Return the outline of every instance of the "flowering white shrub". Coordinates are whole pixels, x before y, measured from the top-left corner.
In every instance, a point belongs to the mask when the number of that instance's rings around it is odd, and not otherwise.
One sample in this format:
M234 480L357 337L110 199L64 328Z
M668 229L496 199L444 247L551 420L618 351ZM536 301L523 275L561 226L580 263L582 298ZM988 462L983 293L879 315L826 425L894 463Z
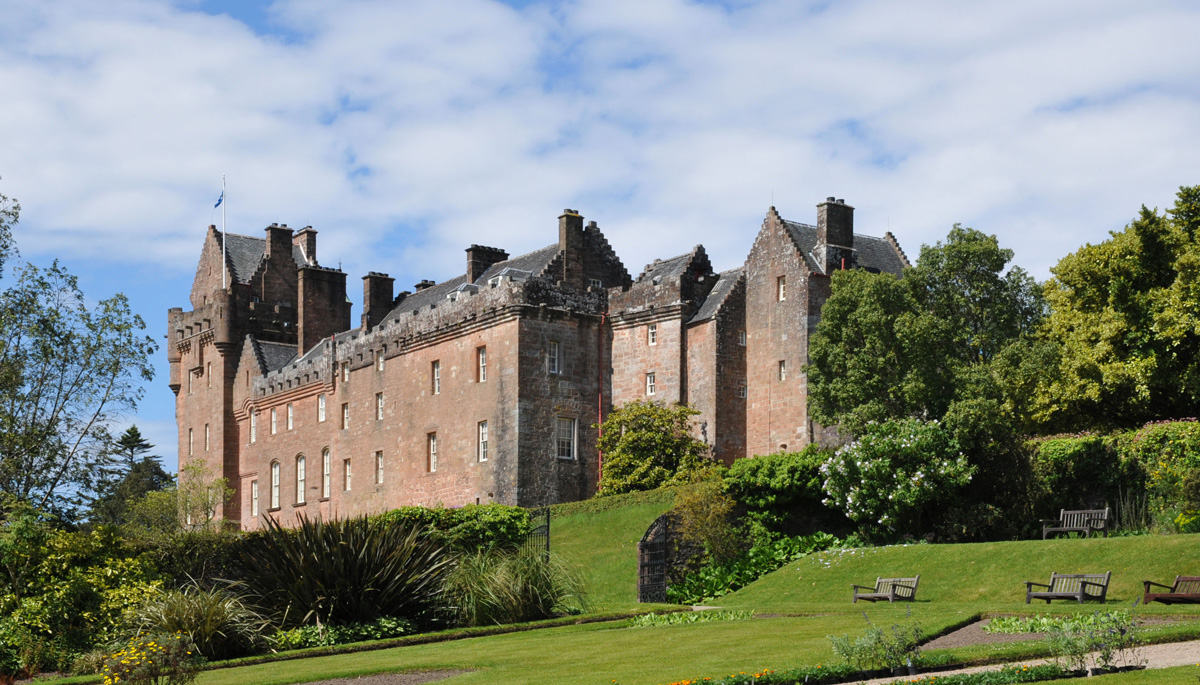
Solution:
M975 470L960 451L958 445L937 421L923 422L916 418L882 423L871 423L857 440L841 448L820 467L827 505L840 509L866 533L879 537L892 537L906 533L919 534L920 514L932 502L949 500L959 488L969 483Z

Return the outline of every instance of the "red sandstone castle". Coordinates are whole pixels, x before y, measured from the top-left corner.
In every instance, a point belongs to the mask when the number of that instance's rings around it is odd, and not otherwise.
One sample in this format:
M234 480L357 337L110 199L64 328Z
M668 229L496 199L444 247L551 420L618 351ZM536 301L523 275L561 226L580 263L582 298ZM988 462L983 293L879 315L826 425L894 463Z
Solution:
M253 529L264 514L289 522L298 514L327 517L356 515L412 504L452 506L494 502L527 506L582 499L596 492L598 467L595 424L613 408L635 399L686 403L700 411L696 432L723 462L819 442L827 436L809 419L803 363L834 269L859 268L898 274L909 262L890 232L881 238L853 234L853 207L832 198L818 205L816 226L786 221L771 207L743 267L715 274L703 248L652 264L634 281L596 225L568 209L559 218L557 243L519 257L476 244L467 249L466 273L440 284L427 281L394 295L393 279L374 271L363 278L363 314L353 328L344 272L318 265L315 231L271 224L261 239L208 230L191 293L191 312L174 307L168 314L170 385L176 394L180 465L199 460L230 482L235 494L217 515Z

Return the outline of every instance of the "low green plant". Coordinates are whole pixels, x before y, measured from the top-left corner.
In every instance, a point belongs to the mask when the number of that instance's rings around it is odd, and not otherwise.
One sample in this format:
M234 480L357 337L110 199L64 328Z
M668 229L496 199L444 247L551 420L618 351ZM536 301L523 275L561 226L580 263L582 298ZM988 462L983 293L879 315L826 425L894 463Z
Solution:
M456 508L407 506L387 511L370 518L374 523L382 525L399 524L423 529L429 537L458 552L464 552L487 547L517 547L524 541L532 529L529 511L520 507L498 504L470 504Z
M1145 662L1141 647L1145 644L1139 634L1134 618L1127 612L1104 611L1072 621L1064 621L1047 629L1047 643L1058 664L1067 670L1082 671L1089 667L1107 669L1129 666L1142 666Z
M633 628L662 626L717 621L747 620L754 617L754 612L749 610L741 611L725 611L708 610L704 611L685 611L662 614L652 613L640 615L629 620L628 626Z
M150 634L135 637L123 648L109 656L101 672L104 685L123 683L131 685L189 685L194 682L202 668L204 661L187 638L181 634L168 635Z
M274 648L281 651L313 647L321 647L397 637L413 633L414 628L412 623L403 619L388 617L382 617L369 623L337 625L308 625L277 632L270 640Z
M921 635L919 625L914 622L903 625L894 623L888 631L871 624L863 634L853 638L849 635L837 636L828 636L835 655L844 660L849 665L862 670L868 670L872 668L897 668L916 665L920 659L920 645Z
M556 556L528 547L522 547L515 550L482 549L460 555L452 572L447 576L444 588L446 598L457 623L470 626L522 622L548 618L563 613L587 610L586 593L582 579Z
M757 544L743 554L723 563L709 563L686 575L683 580L668 587L667 595L672 603L688 604L702 603L740 589L789 562L831 547L837 543L837 538L827 533L819 532L811 535L777 539Z
M230 589L218 588L204 588L192 583L180 590L161 591L140 606L130 619L137 633L170 634L182 634L188 638L200 655L212 660L221 660L258 652L266 646L264 637L268 623L259 613L249 606L242 596Z

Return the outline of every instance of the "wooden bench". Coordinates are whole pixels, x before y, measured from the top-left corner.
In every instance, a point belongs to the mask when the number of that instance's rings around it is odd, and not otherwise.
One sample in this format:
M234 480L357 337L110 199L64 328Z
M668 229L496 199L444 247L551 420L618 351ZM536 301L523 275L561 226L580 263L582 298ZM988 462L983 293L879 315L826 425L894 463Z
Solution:
M1034 582L1026 581L1027 589L1026 604L1030 603L1032 599L1045 600L1048 604L1055 599L1072 599L1082 604L1085 600L1093 600L1104 602L1111 575L1111 571L1104 574L1064 574L1052 573L1051 580L1048 585ZM1033 591L1034 586L1048 588L1044 591Z
M877 578L875 587L852 585L854 604L860 599L873 602L885 600L892 602L897 600L910 601L914 600L920 576L908 578ZM869 591L864 593L859 590Z
M1101 532L1107 537L1109 525L1110 507L1102 510L1061 510L1060 518L1056 520L1042 519L1044 541L1051 534L1081 533L1088 538L1094 532Z
M1200 576L1177 576L1173 585L1169 586L1147 581L1143 581L1145 588L1143 600L1144 605L1156 601L1167 604L1178 603L1200 603ZM1168 592L1151 592L1151 586L1163 588Z

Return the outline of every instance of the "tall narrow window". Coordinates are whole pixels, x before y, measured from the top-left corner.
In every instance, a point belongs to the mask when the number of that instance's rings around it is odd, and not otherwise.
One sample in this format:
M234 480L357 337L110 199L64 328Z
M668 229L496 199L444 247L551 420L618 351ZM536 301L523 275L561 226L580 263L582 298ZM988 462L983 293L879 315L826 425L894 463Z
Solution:
M738 394L738 398L747 398L747 387L744 381L739 385Z
M250 443L252 444L256 443L257 435L257 410L252 410L250 414Z
M207 453L210 449L210 425L206 423L204 430L204 449Z
M560 372L561 367L560 354L560 345L558 341L548 341L547 358L548 372L552 374L556 374Z
M351 459L345 459L343 462L344 488L347 492L351 490L352 482L352 474Z
M437 471L437 434L435 432L427 434L427 471L432 473Z
M271 478L270 509L279 509L280 470L280 465L278 461L272 461L270 468Z
M341 427L343 430L348 429L349 425L349 403L343 403L341 407Z
M275 407L270 410L270 434L274 436L277 432L277 411Z
M781 381L785 381L787 378L787 371L786 360L780 360L778 363L778 379Z
M487 352L486 347L482 346L477 348L477 378L478 382L485 382L487 379Z
M293 429L294 425L294 411L292 402L286 405L286 427L289 431Z
M211 362L207 362L206 365L205 375L206 377L206 383L208 388L212 388L212 367Z
M331 484L331 470L332 466L330 449L326 448L323 452L322 457L322 498L327 498L330 496Z
M650 372L646 374L646 395L653 395L656 393L656 389L655 372Z
M190 370L187 374L188 383L187 381L187 393L190 395L193 391L193 376Z
M745 346L747 343L747 335L745 331L739 331L738 345Z
M381 392L375 394L376 406L376 420L378 421L384 419L384 394Z
M648 345L657 345L657 324L649 324L647 328L647 341Z
M250 508L252 517L257 517L259 512L259 501L258 484L257 480L250 481L250 495L251 499Z
M383 451L375 451L375 484L383 484L384 455Z
M488 423L486 420L478 423L478 450L477 448L478 459L480 462L487 461L488 457Z
M296 458L296 496L295 500L297 504L302 504L306 502L306 461L305 457L301 455Z
M384 371L385 365L385 358L382 349L376 353L376 370L380 372Z
M572 460L576 458L576 420L572 418L557 417L556 444L556 456L560 459L568 459Z
M317 414L318 422L324 422L326 419L326 395L323 394L318 395L317 408Z
M778 301L786 301L787 289L786 276L779 276L777 279L777 297Z
M343 362L342 367L342 378L343 382L349 382L350 371L349 362Z
M440 360L436 360L431 363L431 391L434 396L440 394Z
M188 443L187 452L189 456L193 456L193 429L189 427L188 432Z

